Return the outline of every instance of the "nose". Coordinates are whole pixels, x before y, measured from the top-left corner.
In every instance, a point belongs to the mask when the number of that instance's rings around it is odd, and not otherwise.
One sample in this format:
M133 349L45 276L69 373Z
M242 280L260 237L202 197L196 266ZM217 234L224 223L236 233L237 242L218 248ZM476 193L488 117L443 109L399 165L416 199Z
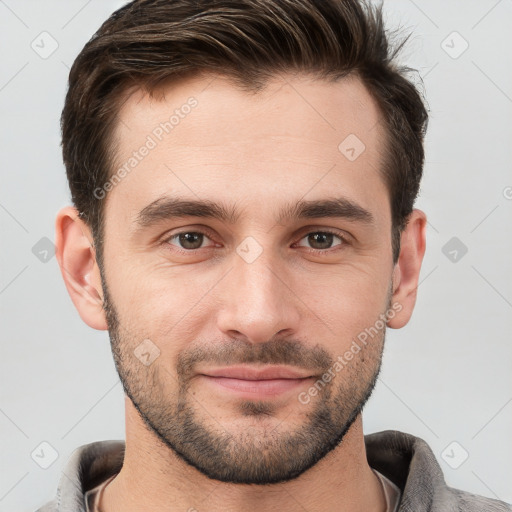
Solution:
M303 316L300 310L301 303L291 282L286 271L275 255L266 256L266 250L255 261L249 262L235 254L234 261L234 266L228 275L221 290L216 290L222 294L219 301L220 307L217 321L218 327L226 336L238 338L242 337L253 343L261 343L271 340L275 335L290 336L297 332L300 320Z

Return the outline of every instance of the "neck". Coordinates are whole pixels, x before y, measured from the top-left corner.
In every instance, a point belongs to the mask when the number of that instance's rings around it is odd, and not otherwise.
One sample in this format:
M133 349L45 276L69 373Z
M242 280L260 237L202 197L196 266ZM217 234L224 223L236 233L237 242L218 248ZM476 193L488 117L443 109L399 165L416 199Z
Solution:
M130 400L126 397L126 444L123 468L104 490L101 507L104 512L136 512L143 510L162 512L172 509L193 512L220 512L228 509L237 512L249 512L255 510L263 512L291 512L300 509L312 512L357 512L361 511L384 512L386 508L384 495L379 481L367 462L361 415L357 418L339 445L318 463L294 480L282 483L263 486L232 484L211 480L183 461L151 432L145 426Z

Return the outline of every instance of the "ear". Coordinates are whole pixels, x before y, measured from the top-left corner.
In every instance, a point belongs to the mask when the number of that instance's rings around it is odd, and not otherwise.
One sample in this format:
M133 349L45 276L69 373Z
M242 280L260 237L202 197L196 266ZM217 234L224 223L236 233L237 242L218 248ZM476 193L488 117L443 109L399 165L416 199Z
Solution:
M104 330L108 328L103 307L103 293L100 274L96 259L96 255L91 231L84 221L80 218L76 208L69 206L58 211L56 222L56 255L67 290L81 318L86 324L95 329Z
M401 246L398 260L393 270L393 291L391 303L402 306L396 308L397 313L393 317L388 320L387 325L391 328L397 329L406 325L411 317L416 301L418 283L420 271L426 247L426 216L422 210L414 209L410 215L408 222L401 236Z

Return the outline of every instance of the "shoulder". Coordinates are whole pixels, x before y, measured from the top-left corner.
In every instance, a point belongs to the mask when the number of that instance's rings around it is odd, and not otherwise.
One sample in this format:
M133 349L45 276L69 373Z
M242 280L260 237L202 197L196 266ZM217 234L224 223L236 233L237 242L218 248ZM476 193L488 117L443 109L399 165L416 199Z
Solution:
M423 439L404 432L390 430L364 435L369 465L387 477L400 488L402 495L398 512L512 512L512 506L500 500L473 494L469 492L453 488L447 485L440 465L430 446Z
M53 499L41 507L36 510L35 512L57 512L58 508L56 499Z
M448 487L449 491L453 494L459 510L467 512L512 512L512 505L506 503L502 501L470 493L469 492Z

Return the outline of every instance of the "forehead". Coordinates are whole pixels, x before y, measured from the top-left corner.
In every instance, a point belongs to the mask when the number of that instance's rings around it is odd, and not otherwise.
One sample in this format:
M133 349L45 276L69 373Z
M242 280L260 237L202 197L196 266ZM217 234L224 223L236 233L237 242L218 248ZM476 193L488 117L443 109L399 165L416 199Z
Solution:
M169 121L174 112L178 118L171 121L173 136L167 139L176 143L195 145L202 141L228 144L234 132L240 136L255 138L261 135L267 136L273 131L275 135L306 136L312 141L332 146L344 135L352 133L358 135L368 146L377 142L379 130L374 130L380 120L380 113L375 101L359 78L352 76L330 82L304 74L281 74L270 79L259 92L249 92L237 87L229 77L203 73L179 79L154 91L153 97L139 88L129 90L119 113L119 122L115 133L121 142L132 143L131 126L150 134L163 122ZM191 109L193 114L191 121L183 123ZM189 109L192 98L197 105Z
M261 202L265 192L269 208L273 204L271 197L288 201L306 195L324 197L335 189L368 205L375 201L375 194L387 194L380 173L384 133L379 109L362 82L355 77L345 78L333 83L303 75L279 75L269 81L264 89L256 93L247 92L234 85L230 79L219 75L203 74L182 79L163 88L153 97L139 90L132 91L122 106L114 136L117 142L117 152L114 172L124 166L126 178L110 193L109 201L125 206L134 204L130 219L144 206L171 189L183 196L221 199L240 198L243 191L246 201Z

